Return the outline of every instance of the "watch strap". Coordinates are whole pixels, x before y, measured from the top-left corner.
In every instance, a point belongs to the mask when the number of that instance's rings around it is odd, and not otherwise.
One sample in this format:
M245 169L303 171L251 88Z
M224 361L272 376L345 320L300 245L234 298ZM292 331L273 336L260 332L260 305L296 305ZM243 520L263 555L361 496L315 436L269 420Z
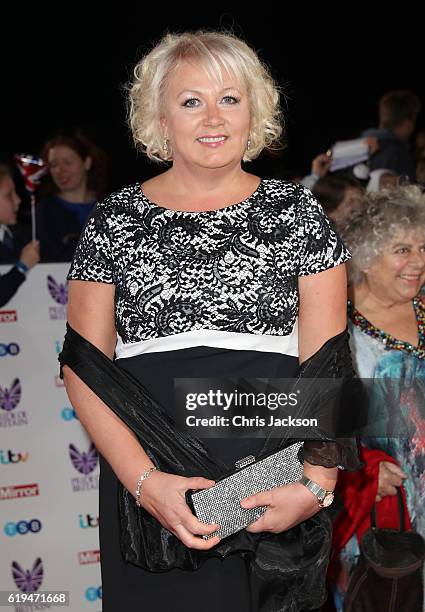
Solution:
M300 479L299 482L308 488L316 497L320 505L322 506L324 499L331 494L333 498L334 492L331 490L327 490L323 488L317 483L303 475Z

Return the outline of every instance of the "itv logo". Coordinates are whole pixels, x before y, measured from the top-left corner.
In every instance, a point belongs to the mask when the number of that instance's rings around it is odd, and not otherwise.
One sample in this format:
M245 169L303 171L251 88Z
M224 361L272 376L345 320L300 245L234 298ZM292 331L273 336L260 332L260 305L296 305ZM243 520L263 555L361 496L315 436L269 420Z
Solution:
M97 528L99 525L99 517L94 517L88 513L84 516L81 514L78 515L79 523L80 528L84 529L91 528Z
M11 464L24 463L28 460L29 454L28 452L20 452L16 453L11 450L4 450L0 449L0 464L6 465Z

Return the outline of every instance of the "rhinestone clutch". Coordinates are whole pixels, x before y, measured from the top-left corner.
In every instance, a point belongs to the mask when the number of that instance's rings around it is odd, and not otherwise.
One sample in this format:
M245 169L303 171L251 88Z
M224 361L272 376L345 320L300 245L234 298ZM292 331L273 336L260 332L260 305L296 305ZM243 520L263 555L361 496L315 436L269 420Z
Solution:
M304 442L297 442L284 449L258 460L253 456L248 456L236 462L236 470L230 474L217 481L215 485L208 489L186 492L186 500L192 511L199 520L206 523L216 523L220 525L219 529L209 535L201 537L208 539L217 535L222 539L227 537L244 528L262 516L266 510L266 505L250 509L245 509L240 506L240 501L245 498L256 493L294 482L300 479L303 473L303 467L298 457L298 453Z

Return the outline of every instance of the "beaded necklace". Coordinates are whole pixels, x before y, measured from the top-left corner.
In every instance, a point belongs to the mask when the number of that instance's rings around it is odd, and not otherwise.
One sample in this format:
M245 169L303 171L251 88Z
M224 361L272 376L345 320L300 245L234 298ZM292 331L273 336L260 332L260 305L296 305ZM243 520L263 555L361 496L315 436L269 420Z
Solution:
M382 342L385 346L385 350L399 350L408 352L420 359L425 359L425 307L421 299L416 297L412 301L415 314L418 326L418 336L419 342L417 347L405 341L396 339L395 337L376 327L365 318L354 306L350 299L348 302L348 315L354 325L368 335Z

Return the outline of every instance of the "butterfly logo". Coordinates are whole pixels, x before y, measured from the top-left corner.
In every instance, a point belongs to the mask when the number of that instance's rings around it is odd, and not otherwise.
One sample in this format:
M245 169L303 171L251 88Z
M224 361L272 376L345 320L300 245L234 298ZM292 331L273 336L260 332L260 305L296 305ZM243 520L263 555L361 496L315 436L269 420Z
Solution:
M55 279L49 274L47 278L48 284L48 289L51 296L57 303L62 305L66 305L68 300L68 282L62 283L57 283Z
M81 452L77 449L75 445L71 444L69 446L69 455L72 463L76 470L85 475L89 474L96 468L98 460L98 454L96 448L92 442L87 452Z
M21 398L21 386L19 378L15 378L10 389L4 388L0 386L0 408L6 411L10 411L14 409L18 404Z
M44 572L41 558L39 556L35 561L31 570L25 570L15 561L12 562L12 575L17 588L24 593L30 593L38 590L42 583Z

